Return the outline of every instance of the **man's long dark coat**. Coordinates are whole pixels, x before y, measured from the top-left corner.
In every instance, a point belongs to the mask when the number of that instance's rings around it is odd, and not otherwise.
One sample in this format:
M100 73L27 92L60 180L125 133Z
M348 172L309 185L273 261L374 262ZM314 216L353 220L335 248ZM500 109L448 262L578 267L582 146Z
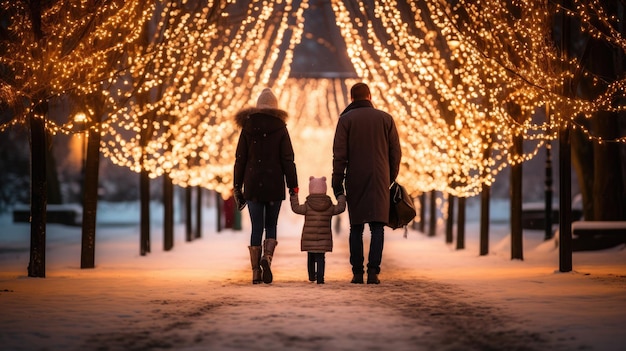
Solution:
M340 117L336 129L333 148L333 165L332 186L335 194L345 191L347 199L349 217L351 224L359 224L373 222L388 222L390 200L389 187L398 175L401 157L401 151L398 133L392 116L385 112L374 108L370 100L357 100L350 104Z

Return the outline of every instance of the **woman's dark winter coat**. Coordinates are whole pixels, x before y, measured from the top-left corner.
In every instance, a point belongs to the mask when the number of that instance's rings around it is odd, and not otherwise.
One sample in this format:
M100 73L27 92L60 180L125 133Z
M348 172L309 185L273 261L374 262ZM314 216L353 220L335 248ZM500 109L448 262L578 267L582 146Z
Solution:
M333 204L331 198L325 194L310 194L306 199L305 204L299 204L299 200L297 195L290 196L291 207L294 213L305 215L305 221L302 232L301 241L301 251L316 252L331 252L333 247L331 223L333 215L344 212L346 205L346 200L344 196L340 196L336 205Z
M236 124L242 128L237 147L234 169L234 187L235 191L243 189L243 195L246 200L258 202L281 201L285 199L285 180L288 188L297 188L298 186L293 147L290 138L286 125L287 112L277 109L268 109L248 108L238 112L235 117Z
M395 123L391 115L383 111L374 108L370 100L357 100L350 104L340 117L336 129L333 148L333 164L332 187L335 194L344 193L344 180L348 207L348 211L351 224L360 224L374 222L388 223L390 200L389 187L398 175L401 158L401 152L399 138Z

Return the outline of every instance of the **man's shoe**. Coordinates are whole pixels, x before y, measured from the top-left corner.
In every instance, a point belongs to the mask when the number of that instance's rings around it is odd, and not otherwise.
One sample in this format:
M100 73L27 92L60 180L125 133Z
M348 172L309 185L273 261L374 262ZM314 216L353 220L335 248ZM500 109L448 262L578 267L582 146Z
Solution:
M367 280L367 284L380 284L380 280L378 279L378 275L376 274L368 274Z
M351 282L353 284L362 284L364 283L363 276L362 274L354 274L352 279Z

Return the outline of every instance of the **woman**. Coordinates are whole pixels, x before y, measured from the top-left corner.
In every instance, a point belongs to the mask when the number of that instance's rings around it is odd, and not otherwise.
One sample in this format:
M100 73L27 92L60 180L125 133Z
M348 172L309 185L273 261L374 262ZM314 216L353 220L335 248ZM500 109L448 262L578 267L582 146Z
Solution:
M235 117L237 125L242 128L236 151L234 170L234 194L239 210L248 205L252 227L249 250L253 275L252 284L271 283L273 279L271 263L276 245L276 234L277 222L281 204L285 197L285 180L291 194L296 194L298 190L296 167L294 161L294 152L286 125L287 112L278 109L277 99L269 88L265 88L258 97L256 107L244 109L238 112ZM265 240L261 239L265 230Z

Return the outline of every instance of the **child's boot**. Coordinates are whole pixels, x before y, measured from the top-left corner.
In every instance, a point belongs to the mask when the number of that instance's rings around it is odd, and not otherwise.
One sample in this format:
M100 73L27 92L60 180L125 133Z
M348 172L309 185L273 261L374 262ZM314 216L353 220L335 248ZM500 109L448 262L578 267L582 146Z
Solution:
M317 284L324 284L325 266L325 255L324 253L320 253L317 257Z

